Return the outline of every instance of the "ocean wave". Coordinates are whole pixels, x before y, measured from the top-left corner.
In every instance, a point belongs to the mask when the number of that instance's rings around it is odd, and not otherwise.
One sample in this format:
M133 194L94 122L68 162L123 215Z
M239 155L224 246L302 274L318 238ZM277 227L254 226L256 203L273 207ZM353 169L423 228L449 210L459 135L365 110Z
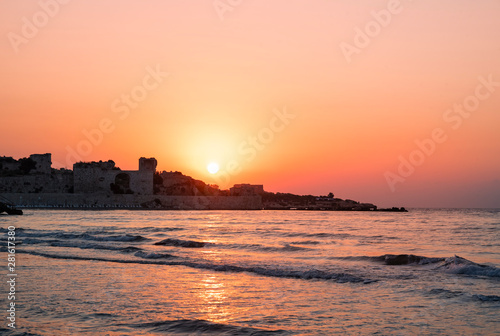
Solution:
M438 270L453 274L459 274L473 276L500 277L500 268L479 264L458 256L448 258L436 257L428 257L409 254L401 254L397 255L393 254L386 254L379 256L358 256L336 257L331 257L331 259L358 260L367 260L371 261L382 262L387 265L425 265L434 264L437 266L433 270Z
M429 294L438 296L446 298L452 298L464 295L464 293L460 291L455 291L442 288L434 288L428 291Z
M120 249L119 250L119 251L125 253L129 253L139 251L143 250L142 249L134 246L126 246L128 247L124 247Z
M34 238L47 238L66 239L68 240L73 239L77 239L99 241L109 241L132 242L148 240L149 239L139 235L132 235L128 234L122 235L100 236L87 233L68 233L57 231L53 232L24 232L18 235L21 237Z
M435 288L428 291L429 294L438 296L440 297L449 299L459 297L463 297L474 300L484 302L493 302L500 301L500 296L494 295L471 294L465 293L461 291L455 291L447 289L441 288Z
M158 245L173 246L191 248L198 248L203 247L207 244L205 242L201 242L188 240L185 240L170 238L154 243L154 245Z
M500 301L500 296L492 295L486 295L477 294L473 295L474 300L475 299L483 302L487 302Z
M32 245L46 243L56 243L60 241L61 240L54 239L48 240L32 238L25 238L20 241L17 242L18 245L22 244L27 245Z
M290 244L301 245L317 245L321 243L319 241L311 240L306 240L304 241L296 241L290 242Z
M484 265L478 264L464 258L457 256L453 256L455 257L446 258L443 263L438 268L445 271L447 273L456 274L460 274L474 276L496 277L500 277L500 268Z
M289 233L285 234L285 236L290 237L305 237L326 238L345 238L358 237L356 236L351 234L343 233L330 233L322 232L316 233L296 232L291 232L293 233Z
M20 227L16 227L15 229L16 233L18 233L24 231L25 231L25 229ZM5 233L9 231L11 231L6 228L0 228L0 233Z
M445 258L437 258L421 256L409 254L401 254L397 255L393 254L386 254L379 256L357 256L335 257L330 258L333 259L356 260L360 261L365 260L378 262L382 262L387 265L408 265L412 264L421 265L436 263L440 262L445 260Z
M278 252L292 252L299 251L310 250L310 248L302 247L289 244L285 244L285 245L279 247L265 246L260 246L259 249L263 251Z
M325 271L314 269L304 270L282 269L278 268L260 267L241 266L221 264L204 263L187 261L142 260L118 259L95 257L72 256L53 254L43 252L29 251L23 251L21 252L48 258L72 260L81 260L111 262L133 264L150 264L170 266L184 266L198 269L202 269L221 272L226 272L241 273L245 272L263 276L282 278L289 278L307 280L329 280L341 283L358 283L362 282L367 284L377 281L370 279L366 279L344 272L337 272Z
M440 262L444 260L444 258L438 258L421 256L410 254L402 254L396 255L390 254L386 254L378 257L372 257L376 259L376 260L384 262L387 265L407 265L412 264L423 265L436 263Z
M103 237L99 236L92 236L90 234L88 238L85 239L100 241L110 241L131 242L136 242L140 241L149 240L149 239L139 235L135 235L125 234L126 235L107 236Z
M58 241L50 242L49 245L55 247L69 247L83 249L109 250L112 251L119 251L127 253L143 250L140 248L131 246L123 247L106 245L102 245L93 243L78 242Z
M171 254L153 253L152 252L150 253L142 251L138 251L133 255L144 259L166 259L175 257L175 256Z
M28 332L24 332L6 328L0 327L0 335L11 336L43 336L40 334L35 334Z
M184 228L168 227L142 227L144 228L139 228L138 231L153 232L165 232L180 231L185 230Z
M165 321L129 324L127 325L132 328L148 329L153 332L183 333L196 334L209 333L207 334L230 335L250 335L254 336L261 335L269 335L286 334L287 332L283 330L269 330L252 327L245 327L226 324L216 323L204 320L173 320L171 321Z
M16 227L16 236L22 237L35 238L53 237L58 234L62 234L62 232L60 231L51 231L53 232L41 231L41 232L37 230L34 232L26 230L20 231L22 232L17 232L18 229Z
M298 251L311 250L311 248L297 246L290 244L285 244L281 246L267 246L260 244L209 244L215 246L222 248L226 248L243 249L254 251L275 252L293 252Z

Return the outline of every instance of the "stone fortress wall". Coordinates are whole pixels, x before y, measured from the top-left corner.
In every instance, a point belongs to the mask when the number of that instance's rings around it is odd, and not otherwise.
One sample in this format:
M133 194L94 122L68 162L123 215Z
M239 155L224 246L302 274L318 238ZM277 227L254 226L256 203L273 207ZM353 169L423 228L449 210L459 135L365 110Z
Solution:
M26 207L59 208L140 208L144 206L150 209L196 209L200 210L217 209L262 209L261 195L246 194L238 197L221 195L208 196L195 193L191 196L182 195L154 194L154 177L157 165L156 158L139 158L139 171L129 171L118 169L113 161L85 162L78 162L73 165L73 171L65 169L52 169L51 164L51 154L34 154L27 158L16 160L10 157L0 157L0 194L19 206ZM193 179L179 174L164 172L164 185L168 187L176 183L190 181Z
M139 171L123 171L116 167L114 161L101 162L89 162L91 163L82 162L74 164L74 193L81 194L91 194L95 193L106 194L128 194L149 195L153 195L153 177L156 167L156 160L152 159L140 158ZM151 163L143 164L149 160L154 160L154 166Z
M58 209L144 209L143 204L151 204L146 209L171 210L262 210L262 202L261 197L257 195L251 196L177 196L155 195L134 195L130 194L116 195L88 194L66 194L58 193L54 194L46 193L2 193L1 195L13 202L17 207Z
M73 192L73 171L64 169L58 170L51 168L51 154L35 154L31 155L27 158L16 160L10 157L0 157L0 193L68 193Z
M0 193L70 193L73 189L73 173L61 173L59 174L38 175L18 176L12 176L0 177Z

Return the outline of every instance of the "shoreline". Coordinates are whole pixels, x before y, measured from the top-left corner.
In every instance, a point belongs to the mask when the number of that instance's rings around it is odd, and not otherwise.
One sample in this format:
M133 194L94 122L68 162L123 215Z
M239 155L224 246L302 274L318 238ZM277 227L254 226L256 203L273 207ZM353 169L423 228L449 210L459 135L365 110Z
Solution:
M349 209L334 209L336 210L328 209L273 209L266 208L258 209L189 209L185 208L181 209L177 208L147 208L139 206L135 207L61 207L39 206L16 206L17 209L24 210L70 210L93 211L121 210L138 211L227 211L297 211L335 212L408 212L408 210L404 208L388 209L362 210L356 209L355 210Z

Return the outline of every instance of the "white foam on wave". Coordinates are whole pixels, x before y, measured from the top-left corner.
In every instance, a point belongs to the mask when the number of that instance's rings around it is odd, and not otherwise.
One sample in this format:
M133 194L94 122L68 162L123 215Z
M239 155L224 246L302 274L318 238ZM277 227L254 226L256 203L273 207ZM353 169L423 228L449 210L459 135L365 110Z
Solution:
M456 256L445 259L442 265L438 266L438 269L441 269L448 273L455 274L461 274L475 276L500 277L500 269L496 267L478 264L464 258Z
M328 280L340 283L363 283L367 284L377 281L372 279L366 279L344 272L334 272L315 269L303 270L248 266L241 266L222 264L218 264L194 262L182 260L176 261L152 260L157 258L150 258L146 260L142 259L138 260L105 258L101 257L93 257L73 256L54 254L43 252L27 251L22 252L48 258L62 259L79 260L98 261L124 263L149 264L172 266L184 266L199 269L203 269L222 272L226 272L241 273L245 272L263 276L309 280Z

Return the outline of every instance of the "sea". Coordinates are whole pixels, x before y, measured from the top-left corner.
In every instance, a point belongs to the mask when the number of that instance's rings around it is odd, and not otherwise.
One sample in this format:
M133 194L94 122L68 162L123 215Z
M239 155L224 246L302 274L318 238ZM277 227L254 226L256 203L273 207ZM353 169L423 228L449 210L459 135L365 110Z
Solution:
M388 212L275 211L164 211L118 210L89 211L51 209L33 210L26 209L23 216L0 216L2 287L0 294L1 335L330 335L500 335L500 209L410 209L408 213ZM15 237L15 251L7 251L8 237ZM9 310L15 302L14 325Z

